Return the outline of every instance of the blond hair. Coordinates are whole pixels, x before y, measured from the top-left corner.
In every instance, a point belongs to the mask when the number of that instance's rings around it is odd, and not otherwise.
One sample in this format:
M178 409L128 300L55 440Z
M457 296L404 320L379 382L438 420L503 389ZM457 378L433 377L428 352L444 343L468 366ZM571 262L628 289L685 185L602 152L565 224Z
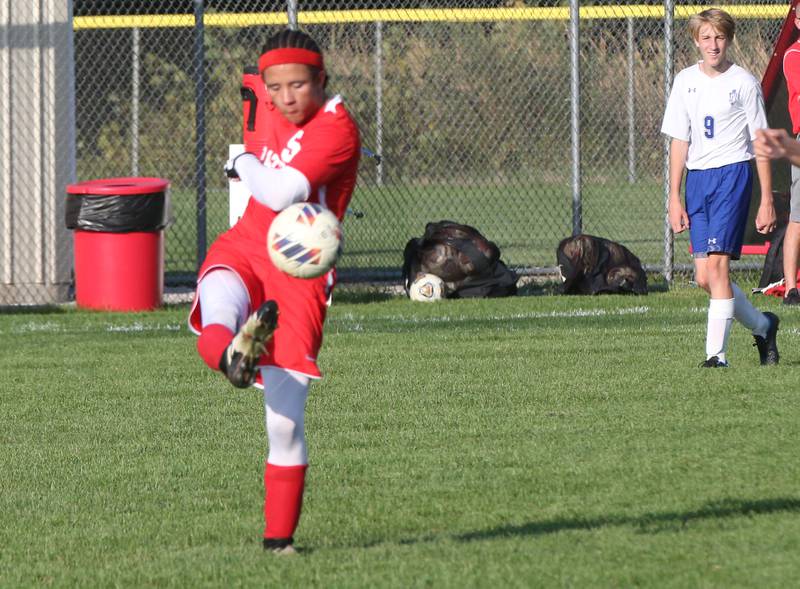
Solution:
M735 33L735 21L728 13L720 9L714 8L702 11L698 14L692 16L689 20L688 26L694 40L699 40L700 29L705 25L709 24L717 31L725 35L728 40L733 40Z

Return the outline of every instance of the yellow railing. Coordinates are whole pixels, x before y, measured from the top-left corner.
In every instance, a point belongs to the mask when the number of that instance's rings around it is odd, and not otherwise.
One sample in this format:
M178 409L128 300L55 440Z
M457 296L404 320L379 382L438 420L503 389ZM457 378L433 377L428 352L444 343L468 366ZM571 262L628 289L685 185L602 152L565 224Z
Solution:
M555 20L568 20L570 10L565 7L552 8L399 9L322 11L302 11L298 13L298 24L340 24L374 22L467 22ZM189 14L175 15L98 16L80 16L73 19L73 29L158 28L187 27L194 26L194 16ZM286 12L267 12L263 13L209 13L204 16L204 26L219 27L239 27L273 25L287 25L288 19ZM621 18L656 19L665 17L663 6L631 5L627 6L596 6L580 8L580 19L617 19ZM748 4L725 6L725 10L736 18L784 19L789 11L788 3L782 2L776 5L758 5ZM686 18L706 8L701 6L680 6L675 8L675 17Z

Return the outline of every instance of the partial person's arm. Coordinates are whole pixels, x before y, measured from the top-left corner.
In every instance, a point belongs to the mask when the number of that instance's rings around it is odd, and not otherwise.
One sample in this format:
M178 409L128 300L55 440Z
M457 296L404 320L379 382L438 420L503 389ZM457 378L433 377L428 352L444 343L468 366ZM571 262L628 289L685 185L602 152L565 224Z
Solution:
M776 225L776 215L773 202L771 166L769 160L756 157L756 165L760 187L760 202L755 221L756 229L759 233L767 234L773 231ZM742 97L743 105L748 121L749 138L753 143L752 149L754 153L758 130L767 126L767 121L761 84L753 78L753 82L748 91L744 92Z
M759 233L766 234L770 233L775 229L776 223L776 214L773 201L771 179L771 166L769 160L761 158L756 158L756 166L759 179L761 196L758 210L755 222L756 228Z
M668 201L668 219L673 233L680 233L689 228L689 219L681 198L681 186L689 149L691 134L691 123L686 106L681 97L684 95L683 88L684 75L678 74L675 79L667 103L660 131L671 139L669 151L669 181L670 189Z
M760 129L756 131L756 138L753 143L754 149L757 159L786 159L793 165L800 166L800 143L794 139L790 137L786 130L782 129Z
M305 175L296 169L288 166L276 169L263 165L255 154L245 153L238 156L225 167L232 168L257 201L275 211L279 211L294 203L307 200L311 192L311 186Z
M689 228L689 218L681 199L680 191L690 142L681 140L673 137L670 144L669 163L669 177L670 189L668 203L668 216L671 227L674 233L680 233Z

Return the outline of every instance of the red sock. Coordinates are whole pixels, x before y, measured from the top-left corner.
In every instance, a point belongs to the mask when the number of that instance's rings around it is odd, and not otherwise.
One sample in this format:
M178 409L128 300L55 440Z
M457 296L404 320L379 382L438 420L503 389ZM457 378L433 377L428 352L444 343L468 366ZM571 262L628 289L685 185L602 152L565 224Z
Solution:
M301 511L305 477L307 465L291 466L277 466L266 462L264 478L265 488L264 514L266 523L264 534L264 538L280 538L287 539L293 537L298 524Z
M215 370L219 370L222 357L225 350L230 343L234 336L233 332L225 326L220 324L209 324L203 328L197 342L197 347L199 354L208 366Z

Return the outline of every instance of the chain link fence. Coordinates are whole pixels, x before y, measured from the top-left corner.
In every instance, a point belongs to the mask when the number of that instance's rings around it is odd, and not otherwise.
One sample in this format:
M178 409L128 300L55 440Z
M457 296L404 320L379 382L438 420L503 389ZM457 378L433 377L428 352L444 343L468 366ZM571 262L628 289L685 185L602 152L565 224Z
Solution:
M330 76L329 92L341 94L361 128L364 149L358 186L345 221L346 249L339 266L343 282L398 282L405 242L421 235L427 222L448 219L473 225L499 245L504 261L527 275L552 273L557 243L577 230L623 242L653 271L662 272L669 261L669 241L665 236L665 142L659 131L670 69L677 71L698 59L685 19L705 6L676 2L673 53L667 50L664 2L581 3L580 20L572 20L569 2L484 1L372 2L219 0L155 0L145 1L72 0L74 40L74 135L58 136L50 150L74 154L75 180L119 176L155 176L170 179L173 223L166 231L167 284L190 283L208 245L228 226L228 188L222 169L230 143L241 143L242 107L239 89L243 67L255 64L265 38L292 22L312 35L323 49ZM759 0L726 7L738 21L731 57L758 77L762 76L789 7ZM58 208L63 185L51 186L50 212L24 200L15 204L15 215L52 225L49 231L63 234ZM39 251L40 242L16 231L4 211L2 231L5 249L12 238L18 250ZM674 240L674 261L677 272L689 272L691 260L685 235ZM70 58L59 53L52 73L35 82L55 92ZM10 24L3 49L12 54L23 33ZM14 126L14 133L47 134L33 120ZM5 129L18 111L0 101L0 121ZM764 258L748 256L739 266L756 275ZM3 155L3 191L22 166L10 167ZM0 71L3 87L14 74L13 60ZM69 245L62 234L61 267L68 265ZM775 190L788 192L788 184L777 174ZM14 280L8 273L4 248L4 280Z

